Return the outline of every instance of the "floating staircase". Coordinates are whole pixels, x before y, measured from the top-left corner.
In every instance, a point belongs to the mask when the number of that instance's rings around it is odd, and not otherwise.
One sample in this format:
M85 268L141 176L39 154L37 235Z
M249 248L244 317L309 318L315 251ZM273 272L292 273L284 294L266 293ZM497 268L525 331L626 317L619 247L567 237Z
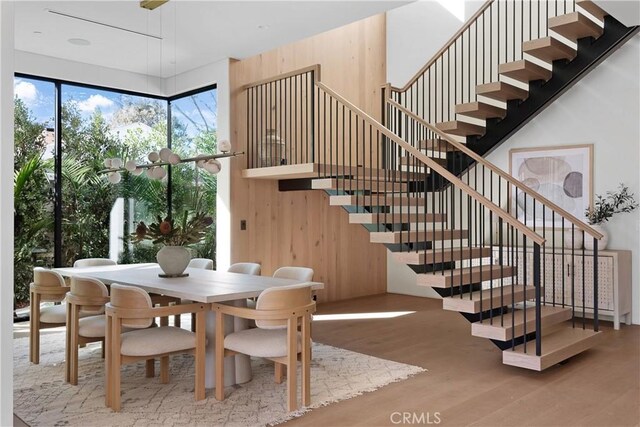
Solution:
M597 303L592 312L593 322L586 322L587 313L575 311L574 286L586 285L572 283L567 302L547 302L545 288L553 285L555 267L544 262L545 254L554 254L552 231L537 225L533 214L541 211L552 224L562 224L559 235L570 229L572 237L600 239L601 234L484 159L482 155L508 137L629 38L638 32L638 28L627 28L589 1L560 0L560 11L557 2L542 2L544 14L534 15L545 23L532 37L519 36L519 54L504 52L487 56L492 63L475 68L490 71L475 78L467 61L469 81L458 90L449 87L466 73L453 67L448 83L434 93L415 91L430 89L431 69L444 70L444 58L453 47L470 46L470 31L504 12L523 13L527 8L511 9L513 2L488 1L454 37L404 88L384 87L382 124L318 80L319 66L309 67L281 78L308 82L287 98L253 104L258 92L270 90L269 85L282 84L278 77L247 86L247 110L263 118L260 122L251 117L248 121L248 169L242 172L246 178L267 179L268 174L279 181L280 190L319 190L328 193L330 205L347 210L350 223L368 229L371 244L385 244L395 260L409 266L416 274L416 286L432 287L442 298L444 310L457 311L470 322L471 336L488 339L501 349L503 364L541 371L595 346L600 336ZM272 129L250 127L288 114L292 97L307 115L296 116L294 125L277 129L283 140L298 143L300 134L288 135L286 129L310 129L300 150L307 157L281 160L282 166L261 165L260 135L274 133ZM508 201L516 191L521 205L513 209ZM443 111L436 105L450 101ZM529 32L539 23L530 21ZM576 256L598 256L581 253Z

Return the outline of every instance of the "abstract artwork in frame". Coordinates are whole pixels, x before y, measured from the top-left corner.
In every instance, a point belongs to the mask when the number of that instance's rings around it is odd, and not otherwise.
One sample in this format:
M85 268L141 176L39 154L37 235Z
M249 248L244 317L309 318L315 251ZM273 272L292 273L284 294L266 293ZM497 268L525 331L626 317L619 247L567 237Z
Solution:
M585 210L592 204L592 178L593 144L585 145L514 149L510 150L510 171L511 175L549 200L565 211L586 223ZM514 188L511 195L513 206L519 220L529 226L556 228L563 227L562 216L558 211L554 216L552 209L544 209L540 203L527 196L521 191Z

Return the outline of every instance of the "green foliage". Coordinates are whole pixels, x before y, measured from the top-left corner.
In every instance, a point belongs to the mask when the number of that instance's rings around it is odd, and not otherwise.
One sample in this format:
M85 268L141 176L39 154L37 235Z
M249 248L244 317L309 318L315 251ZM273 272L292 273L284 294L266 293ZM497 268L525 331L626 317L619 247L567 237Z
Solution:
M117 157L142 161L148 152L166 146L167 124L166 110L161 102L156 100L139 100L123 95L121 108L108 120L99 109L88 117L82 115L75 101L64 102L61 110L63 150L62 175L62 263L71 266L76 259L91 257L108 257L111 212L117 199L123 198L124 220L123 251L118 258L121 263L154 262L159 246L146 242L131 242L130 232L134 224L167 214L167 183L124 172L120 185L110 185L98 172L104 168L103 159ZM14 164L15 224L14 234L15 306L28 304L28 289L34 265L53 267L53 184L52 180L54 165L53 159L42 159L46 149L45 124L37 122L24 103L15 98L15 160ZM195 255L215 259L215 224L202 228L203 218L215 218L216 177L188 165L173 167L172 188L174 213L181 228L199 229L184 242L191 243ZM187 125L175 117L172 123L173 150L182 156L216 152L216 131L204 122L197 129L199 134L193 137L188 136ZM204 120L204 109L211 109L206 105L199 105L194 98L193 102ZM183 212L199 212L186 218Z
M606 198L600 195L596 195L596 201L593 208L588 208L585 213L587 217L589 224L593 225L600 224L609 220L615 213L628 213L633 211L638 207L638 203L635 201L633 193L629 193L628 187L621 183L617 192L608 191Z

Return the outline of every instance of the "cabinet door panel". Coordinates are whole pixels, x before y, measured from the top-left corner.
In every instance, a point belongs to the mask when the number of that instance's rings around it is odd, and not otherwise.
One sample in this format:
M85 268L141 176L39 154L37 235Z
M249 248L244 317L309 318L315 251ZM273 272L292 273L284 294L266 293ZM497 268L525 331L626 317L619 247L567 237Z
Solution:
M594 268L594 259L591 255L584 258L580 257L574 257L574 265L576 306L582 307L584 293L584 307L592 309L594 306L594 278L593 274ZM597 261L598 265L598 303L599 309L610 310L614 310L614 295L613 258L600 256Z

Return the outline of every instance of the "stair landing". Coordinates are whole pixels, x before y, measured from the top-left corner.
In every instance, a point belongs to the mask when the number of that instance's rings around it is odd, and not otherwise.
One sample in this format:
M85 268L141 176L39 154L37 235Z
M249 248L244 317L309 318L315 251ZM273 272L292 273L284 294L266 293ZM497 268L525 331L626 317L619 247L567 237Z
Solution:
M601 337L602 332L596 332L592 330L584 330L580 328L573 328L569 325L566 327L558 330L549 335L545 335L542 341L542 351L540 356L536 356L535 351L535 341L531 341L526 344L526 353L525 350L525 344L521 344L513 349L503 350L503 363L509 365L537 371L542 371L571 357L589 349L597 344Z

